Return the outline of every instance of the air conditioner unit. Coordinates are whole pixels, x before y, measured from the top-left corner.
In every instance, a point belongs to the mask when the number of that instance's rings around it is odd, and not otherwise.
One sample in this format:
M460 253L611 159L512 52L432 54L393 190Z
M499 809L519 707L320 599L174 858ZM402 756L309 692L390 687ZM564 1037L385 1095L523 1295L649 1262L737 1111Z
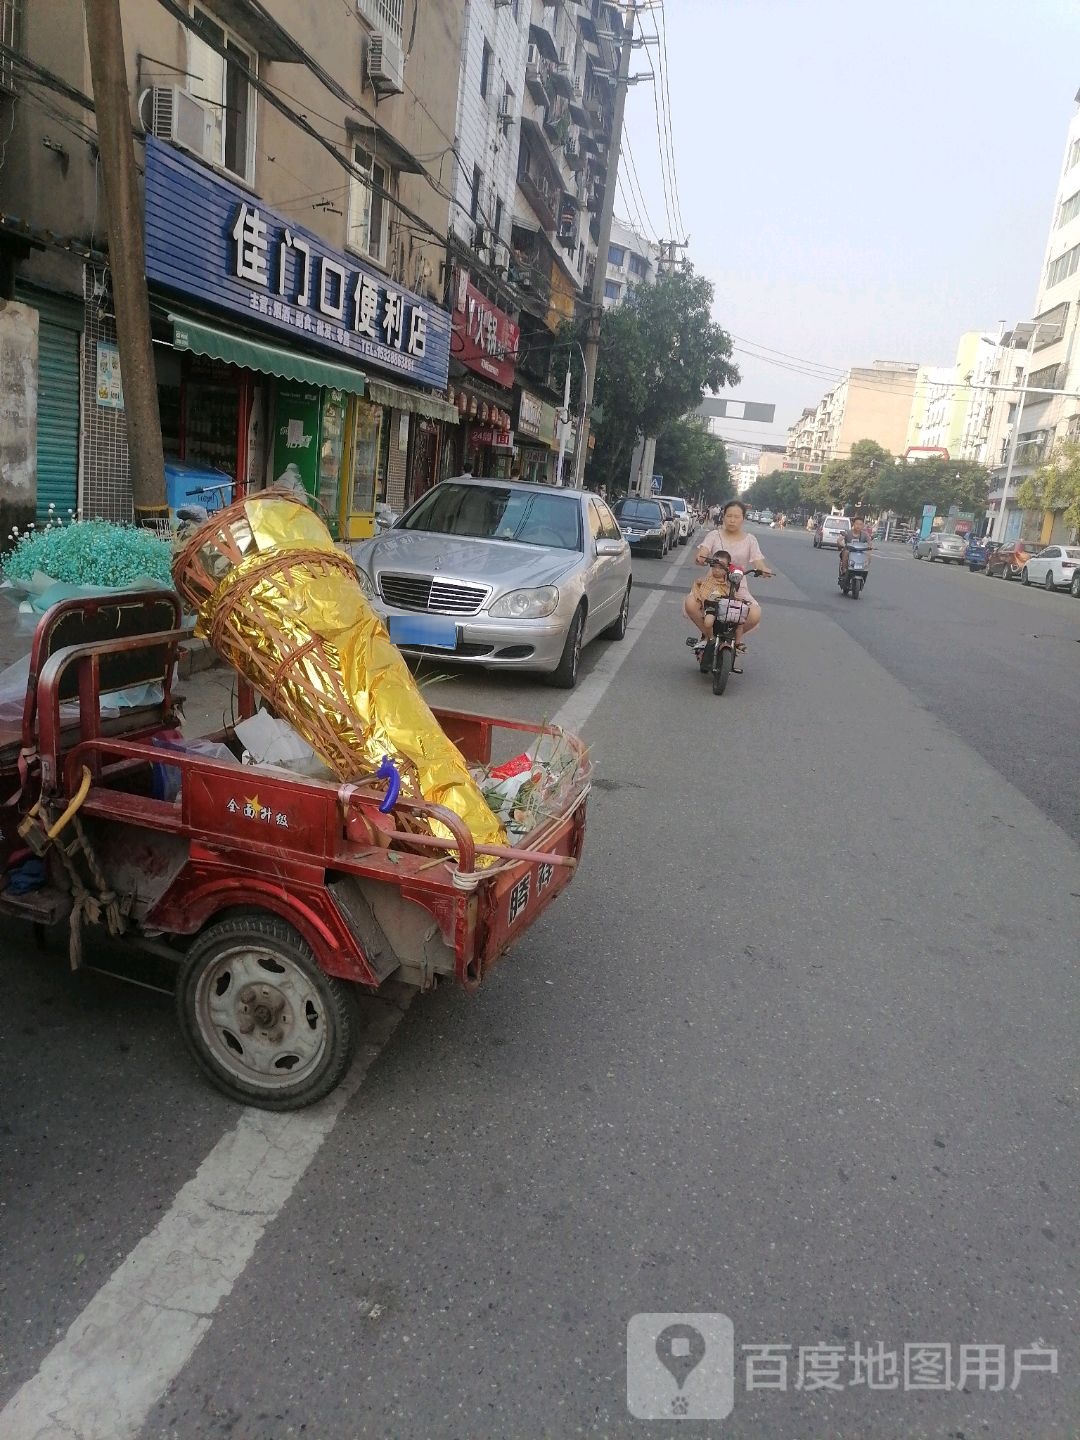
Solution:
M498 116L500 121L506 124L510 123L515 119L514 108L514 98L512 94L508 93L504 93L499 99Z
M367 79L378 95L404 93L404 56L402 48L395 38L385 31L373 33L368 39L367 52Z
M212 118L206 107L181 87L174 85L156 85L151 88L150 132L155 136L171 142L204 158L210 158L213 125Z

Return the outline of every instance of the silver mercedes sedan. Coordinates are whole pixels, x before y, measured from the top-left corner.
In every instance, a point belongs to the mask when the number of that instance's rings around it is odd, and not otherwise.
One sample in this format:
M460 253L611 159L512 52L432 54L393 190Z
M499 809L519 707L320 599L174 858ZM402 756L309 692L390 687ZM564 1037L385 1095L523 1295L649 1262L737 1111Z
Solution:
M582 646L598 636L620 641L626 633L632 584L630 549L605 501L589 492L503 480L464 477L442 481L422 497L389 531L350 546L363 589L388 626L390 637L404 651L466 664L542 672L554 684L569 689L577 683Z

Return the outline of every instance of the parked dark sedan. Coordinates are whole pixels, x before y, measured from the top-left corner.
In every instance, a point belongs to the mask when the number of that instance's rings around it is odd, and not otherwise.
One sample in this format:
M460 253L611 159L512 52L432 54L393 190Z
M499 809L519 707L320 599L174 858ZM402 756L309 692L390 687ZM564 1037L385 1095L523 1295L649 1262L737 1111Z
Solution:
M614 507L614 513L623 534L629 542L633 552L649 552L661 558L669 549L667 521L658 500L628 496L619 500Z
M1000 546L987 557L984 567L984 573L991 576L995 575L1007 579L1019 579L1028 560L1040 549L1035 543L1020 540L1014 540Z

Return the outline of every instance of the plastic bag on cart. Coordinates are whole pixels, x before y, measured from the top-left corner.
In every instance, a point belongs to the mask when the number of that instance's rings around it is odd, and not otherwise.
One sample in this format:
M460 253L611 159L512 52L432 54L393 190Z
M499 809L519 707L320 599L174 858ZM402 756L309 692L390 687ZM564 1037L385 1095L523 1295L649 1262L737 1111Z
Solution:
M557 817L573 799L579 764L577 754L562 734L546 734L541 737L531 752L525 752L504 763L473 772L487 803L513 838L518 838L534 829L545 820Z
M207 739L199 738L186 739L180 731L168 731L152 737L152 745L163 750L198 756L218 763L239 766L240 762L225 744ZM182 785L182 771L180 767L154 762L152 766L152 794L155 799L172 802L179 797Z
M284 720L272 716L260 709L253 716L236 724L234 732L244 747L244 764L281 769L293 774L313 778L335 778L333 773L310 746Z
M30 656L26 655L0 672L0 724L10 726L20 725L22 719L30 667ZM163 690L161 683L153 682L103 696L101 702L101 715L107 718L119 716L124 710L162 704ZM61 723L74 723L79 718L79 704L77 700L61 703L60 713Z

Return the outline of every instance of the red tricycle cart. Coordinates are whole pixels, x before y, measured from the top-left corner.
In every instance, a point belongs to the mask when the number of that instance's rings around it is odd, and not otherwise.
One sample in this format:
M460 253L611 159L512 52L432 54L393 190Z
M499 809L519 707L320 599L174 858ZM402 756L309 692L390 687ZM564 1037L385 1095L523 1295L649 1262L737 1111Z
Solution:
M270 1109L298 1108L329 1093L347 1071L355 1043L354 986L373 991L391 979L426 991L447 977L474 991L494 963L570 882L582 851L589 784L589 761L580 740L545 727L438 709L435 716L470 764L485 765L512 740L518 749L556 732L575 753L574 777L557 814L544 820L519 845L478 847L460 819L446 809L402 798L385 814L386 785L378 778L345 785L242 764L230 726L216 734L221 758L156 744L178 724L172 682L184 633L176 595L163 590L60 602L43 616L36 630L21 724L0 729L0 782L6 803L0 811L0 912L45 926L68 922L73 967L81 963L86 928L177 961L176 1000L181 1030L197 1063L214 1084L238 1101ZM150 702L115 710L109 699L151 685ZM237 679L237 719L254 713L255 694ZM163 761L179 790L171 797L160 793ZM425 818L440 821L449 838L426 833Z

